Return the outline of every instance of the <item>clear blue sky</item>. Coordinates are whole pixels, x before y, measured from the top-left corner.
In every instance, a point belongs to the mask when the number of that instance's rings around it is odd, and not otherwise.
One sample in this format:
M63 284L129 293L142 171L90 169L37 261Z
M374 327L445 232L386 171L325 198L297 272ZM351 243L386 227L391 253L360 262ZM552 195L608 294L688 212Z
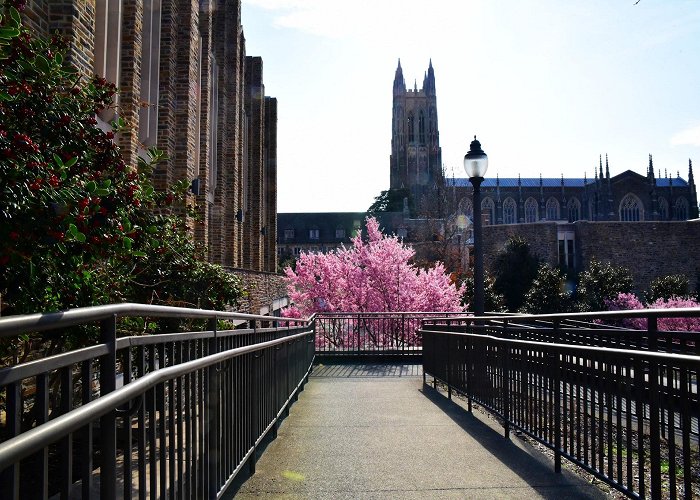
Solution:
M266 94L278 98L278 212L364 211L380 191L388 188L393 77L400 57L407 85L417 79L419 88L431 57L435 69L440 140L446 173L464 178L462 159L475 133L489 157L488 176L559 177L592 177L600 154L608 153L612 176L628 169L644 174L651 152L656 168L687 179L689 157L694 161L695 176L700 176L700 0L614 0L300 0L243 0L242 18L248 55L263 56Z

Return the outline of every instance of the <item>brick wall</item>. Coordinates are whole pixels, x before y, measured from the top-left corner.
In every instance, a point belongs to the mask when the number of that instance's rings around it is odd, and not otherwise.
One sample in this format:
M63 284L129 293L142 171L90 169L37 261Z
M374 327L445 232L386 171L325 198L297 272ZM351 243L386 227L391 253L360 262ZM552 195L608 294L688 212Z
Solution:
M264 129L265 137L265 171L264 175L265 185L265 204L266 218L264 225L266 232L264 242L263 257L264 255L263 270L270 272L277 272L277 252L276 248L277 226L277 199L276 195L277 181L277 160L276 156L277 144L277 99L265 96L265 125Z
M255 270L263 270L263 240L261 232L265 218L264 209L264 121L265 117L264 108L264 89L262 77L262 58L247 56L245 60L246 66L245 74L246 92L246 111L248 119L248 181L247 185L248 197L248 204L246 216L247 222L247 238L248 244L244 250L244 267Z
M637 293L646 290L653 278L673 274L681 274L687 276L693 289L697 288L700 271L700 262L697 258L697 250L700 246L700 220L691 221L622 223L618 222L586 222L580 221L575 223L579 265L585 269L593 256L602 261L608 261L625 267L631 271Z
M628 268L633 275L635 291L639 293L647 289L652 280L658 277L673 274L681 274L688 277L692 289L698 288L700 277L700 262L697 258L697 250L700 246L700 220L690 221L638 222L601 222L581 221L566 225L575 229L576 270L585 270L593 257L603 262L608 262ZM551 265L556 266L558 262L557 223L537 223L483 227L485 269L492 271L493 260L511 236L517 235L525 239L530 245L532 252Z
M207 258L214 263L257 270L276 271L276 99L264 99L261 57L246 57L241 20L241 1L161 0L157 138L155 144L168 158L154 168L153 181L156 189L165 190L177 181L199 179L200 195L190 194L188 202L197 201L199 220L190 223L195 238L207 251ZM127 128L117 139L126 163L135 166L140 149L138 133L142 75L144 0L122 0L118 115L125 120ZM48 37L55 29L68 38L70 49L67 59L86 75L93 75L96 25L96 0L29 0L23 16L27 26L41 36ZM218 106L212 106L214 84L218 84ZM216 183L213 182L210 162L216 156ZM218 79L214 83L212 68L215 60L218 67ZM216 137L212 137L213 125L217 128Z
M287 297L287 290L284 280L284 276L280 274L237 269L230 269L228 270L240 278L243 284L244 290L249 294L241 302L240 312L255 314L272 312L272 306L275 302L279 303L284 301L279 300Z

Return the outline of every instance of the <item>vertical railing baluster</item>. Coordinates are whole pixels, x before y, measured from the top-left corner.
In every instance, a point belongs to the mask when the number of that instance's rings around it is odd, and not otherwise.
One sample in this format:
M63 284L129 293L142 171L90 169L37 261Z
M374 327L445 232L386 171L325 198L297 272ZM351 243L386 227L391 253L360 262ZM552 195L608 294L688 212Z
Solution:
M138 465L138 476L139 480L138 491L140 500L145 500L147 492L147 461L148 459L146 451L146 394L142 394L140 407L137 413L137 420L138 424L137 433ZM144 376L146 372L146 363L145 348L142 346L138 346L136 352L136 363L137 377L140 378Z
M117 468L116 458L116 411L112 410L100 418L100 437L101 449L100 472L100 496L102 500L110 500L116 498L117 484L116 472ZM102 321L100 327L101 342L107 346L108 352L100 358L100 397L116 390L116 315Z
M14 382L5 386L6 408L6 414L5 437L8 439L19 435L21 431L21 410L23 406L21 391L21 382ZM3 470L0 476L0 493L2 493L2 498L6 498L14 500L18 500L20 492L20 463L18 462Z
M220 457L219 452L218 414L219 398L219 375L218 366L212 365L206 369L206 412L207 416L206 421L205 432L207 443L207 448L208 492L207 497L210 499L216 499L218 490L217 469ZM209 324L209 329L213 334L208 343L209 344L208 355L212 355L218 353L217 324L215 317Z
M47 446L28 459L35 462L32 472L32 480L29 484L33 497L45 499L48 497L48 460L49 450ZM33 408L36 425L39 426L48 421L49 407L48 378L48 373L42 373L36 376L36 391L34 397L34 406Z
M81 431L82 439L81 477L82 481L82 499L89 499L93 494L92 490L93 480L92 476L93 466L93 422L86 425ZM81 368L82 399L83 406L92 400L93 364L93 358L83 361Z
M659 389L659 365L657 359L649 358L649 385L650 433L650 468L651 472L650 493L653 498L661 498L661 468L660 445L660 420ZM656 340L658 338L657 323L657 317L648 317L648 330L651 341L653 338L652 350L657 351Z
M132 448L131 444L132 440L132 417L130 413L123 416L123 436L124 440L123 453L123 495L124 499L132 499ZM131 382L132 376L132 371L131 348L127 346L122 352L122 362L123 382L124 386ZM131 404L136 404L133 400Z
M562 448L561 437L562 431L561 427L562 417L561 392L562 392L561 383L562 378L561 353L556 349L553 356L550 356L551 368L554 374L553 386L554 398L554 437L555 459L555 473L561 473L561 452ZM564 433L567 431L564 428Z
M73 433L69 433L59 441L59 456L61 457L59 462L60 476L60 493L62 499L69 499L71 494L73 479L72 480L73 458ZM60 371L60 415L68 414L73 408L73 365L64 367Z
M509 372L510 368L510 346L507 344L503 344L504 352L502 368L503 372L503 380L502 384L503 398L504 431L504 436L506 439L510 439L510 426L511 422L510 409L510 390L509 386L510 382L510 376Z

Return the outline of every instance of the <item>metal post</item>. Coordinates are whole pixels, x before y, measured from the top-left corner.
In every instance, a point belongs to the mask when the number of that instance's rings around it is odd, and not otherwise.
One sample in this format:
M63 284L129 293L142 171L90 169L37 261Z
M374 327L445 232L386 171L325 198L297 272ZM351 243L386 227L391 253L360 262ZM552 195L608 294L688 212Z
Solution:
M100 418L100 440L101 454L100 477L100 499L105 500L112 500L116 498L117 484L116 472L117 468L116 459L116 410L112 410ZM116 390L116 315L102 321L100 325L100 341L107 346L108 352L100 358L100 397Z
M650 442L650 469L651 473L650 490L651 498L661 498L661 477L660 426L659 415L660 411L659 398L659 386L658 382L659 370L658 361L654 359L649 359L649 378ZM657 317L648 317L648 327L650 350L657 350Z
M481 199L480 186L484 177L472 177L469 179L473 187L473 210L474 242L475 255L474 274L474 301L473 310L475 315L479 316L484 314L484 275L483 252L481 209Z
M509 388L510 382L509 372L510 366L510 347L504 343L505 350L505 354L503 358L503 388L504 410L504 437L509 440L510 426L510 392Z
M218 483L217 476L217 466L219 462L219 443L218 420L219 396L219 371L217 365L212 365L207 368L206 382L207 386L206 397L207 422L206 431L207 435L206 438L208 447L207 460L207 464L208 474L207 478L208 486L208 498L213 499L217 498ZM217 325L217 321L215 317L208 323L213 334L208 343L209 345L208 354L210 355L218 353Z

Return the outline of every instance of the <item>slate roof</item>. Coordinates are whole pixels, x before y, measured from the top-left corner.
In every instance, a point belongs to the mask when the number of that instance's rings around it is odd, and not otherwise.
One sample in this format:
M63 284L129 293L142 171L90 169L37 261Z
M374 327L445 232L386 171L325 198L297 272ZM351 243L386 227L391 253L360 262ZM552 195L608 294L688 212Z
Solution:
M277 213L277 235L278 243L297 243L316 244L349 242L358 221L363 229L365 225L366 212L316 212L314 213ZM317 229L319 233L319 239L310 239L310 229ZM294 238L285 239L285 229L294 229ZM345 237L336 238L336 231L339 227L345 230Z
M656 185L659 187L687 187L689 182L679 177L674 178L656 178ZM583 187L587 185L591 186L595 183L595 179L573 178L563 178L564 187ZM446 180L447 185L451 187L470 187L471 185L468 178L455 178ZM522 188L540 188L540 177L536 178L520 178ZM542 178L542 186L545 188L552 188L561 187L562 183L562 178ZM518 178L499 178L499 184L501 188L518 188ZM496 183L497 179L489 177L484 179L482 184L482 188L496 188Z

